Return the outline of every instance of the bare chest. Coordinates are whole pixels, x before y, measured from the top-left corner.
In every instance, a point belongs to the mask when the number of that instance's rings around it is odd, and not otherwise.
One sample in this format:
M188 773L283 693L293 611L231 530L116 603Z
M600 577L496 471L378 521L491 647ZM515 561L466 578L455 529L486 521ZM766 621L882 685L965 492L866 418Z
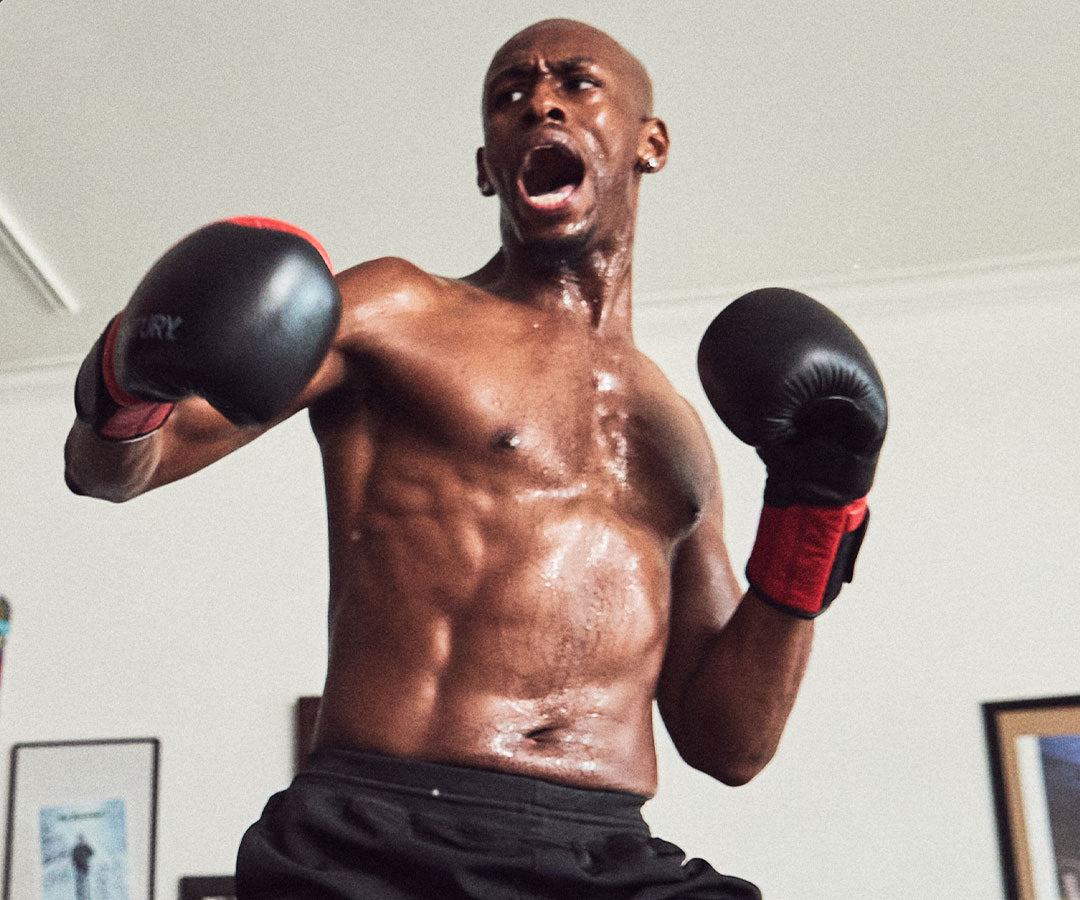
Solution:
M523 313L493 321L481 319L450 323L395 341L380 357L375 371L383 415L421 440L497 478L511 479L519 490L589 497L642 520L672 539L693 524L715 486L713 455L698 417L652 362L626 341L607 339Z

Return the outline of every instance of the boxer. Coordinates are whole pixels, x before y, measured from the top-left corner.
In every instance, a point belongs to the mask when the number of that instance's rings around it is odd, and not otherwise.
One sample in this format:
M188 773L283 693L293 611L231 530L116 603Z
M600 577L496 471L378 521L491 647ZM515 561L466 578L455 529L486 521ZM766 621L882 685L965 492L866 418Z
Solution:
M478 189L499 202L501 247L478 272L456 279L434 276L399 258L374 259L332 276L315 239L286 223L252 219L218 222L184 239L158 262L88 357L76 381L77 415L66 446L67 481L75 492L120 502L195 472L305 409L323 456L329 519L329 658L313 753L290 787L272 798L238 850L237 892L243 898L676 897L755 898L759 890L652 836L639 811L657 787L653 701L686 763L731 786L747 782L773 757L803 677L816 618L848 579L867 519L866 498L885 427L884 392L871 360L841 321L801 293L758 291L721 313L698 348L703 384L718 413L766 461L766 502L743 593L723 541L718 469L703 424L655 365L634 346L631 330L631 262L640 182L665 167L668 129L653 113L650 80L641 63L605 33L578 22L548 19L513 36L494 56L483 85L484 144L477 154Z

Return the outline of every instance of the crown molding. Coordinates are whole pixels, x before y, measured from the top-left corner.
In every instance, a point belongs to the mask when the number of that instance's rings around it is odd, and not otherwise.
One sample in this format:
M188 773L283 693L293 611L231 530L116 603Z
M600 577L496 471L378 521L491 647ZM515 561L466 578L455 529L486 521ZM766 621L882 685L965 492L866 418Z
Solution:
M791 280L786 286L811 294L838 311L856 311L861 314L889 315L948 308L985 307L996 304L1080 304L1080 251L959 263L940 267ZM766 285L743 283L708 289L678 290L645 293L635 298L635 309L644 321L671 320L694 320L710 316L739 295ZM69 385L82 358L58 357L5 370L0 364L0 395L21 393L32 387L45 388Z
M834 307L885 314L934 308L1055 302L1080 303L1080 250L1059 253L1026 255L960 262L941 266L851 273L789 280L782 285L810 294ZM693 315L703 308L716 309L748 291L773 285L767 281L726 285L713 289L674 290L644 293L635 297L635 308L653 317L658 310Z
M0 205L0 246L11 258L52 310L74 315L80 311L79 305L29 236L19 225L9 210Z

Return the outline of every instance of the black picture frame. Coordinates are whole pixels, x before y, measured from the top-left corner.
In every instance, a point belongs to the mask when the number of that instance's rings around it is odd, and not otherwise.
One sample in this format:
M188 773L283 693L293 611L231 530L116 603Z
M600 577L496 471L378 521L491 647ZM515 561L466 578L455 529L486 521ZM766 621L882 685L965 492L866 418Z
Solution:
M91 878L124 885L125 896L153 899L159 786L160 741L156 738L122 738L114 739L25 742L11 746L10 771L3 887L3 900L48 896L42 885Z
M303 763L313 746L315 726L322 695L305 695L298 698L294 708L294 771L298 772Z
M214 876L186 876L181 878L179 882L179 900L235 900L235 877L230 875L218 875Z
M986 702L982 707L988 751L1003 881L1007 900L1035 900L1043 896L1075 896L1080 890L1080 828L1076 824L1079 818L1069 810L1080 809L1080 694Z

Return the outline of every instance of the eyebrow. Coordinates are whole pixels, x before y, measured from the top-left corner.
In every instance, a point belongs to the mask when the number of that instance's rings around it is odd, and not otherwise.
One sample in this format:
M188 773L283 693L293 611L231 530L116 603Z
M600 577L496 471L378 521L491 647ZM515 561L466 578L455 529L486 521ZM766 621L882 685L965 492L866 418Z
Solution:
M579 56L577 57L572 57L557 61L553 67L562 72L591 68L597 65L596 61L592 57Z
M533 61L511 63L493 73L489 79L489 83L506 78L523 78L532 76L536 72L537 66ZM551 69L559 74L593 68L598 64L595 59L587 56L577 56L557 60L550 65Z

